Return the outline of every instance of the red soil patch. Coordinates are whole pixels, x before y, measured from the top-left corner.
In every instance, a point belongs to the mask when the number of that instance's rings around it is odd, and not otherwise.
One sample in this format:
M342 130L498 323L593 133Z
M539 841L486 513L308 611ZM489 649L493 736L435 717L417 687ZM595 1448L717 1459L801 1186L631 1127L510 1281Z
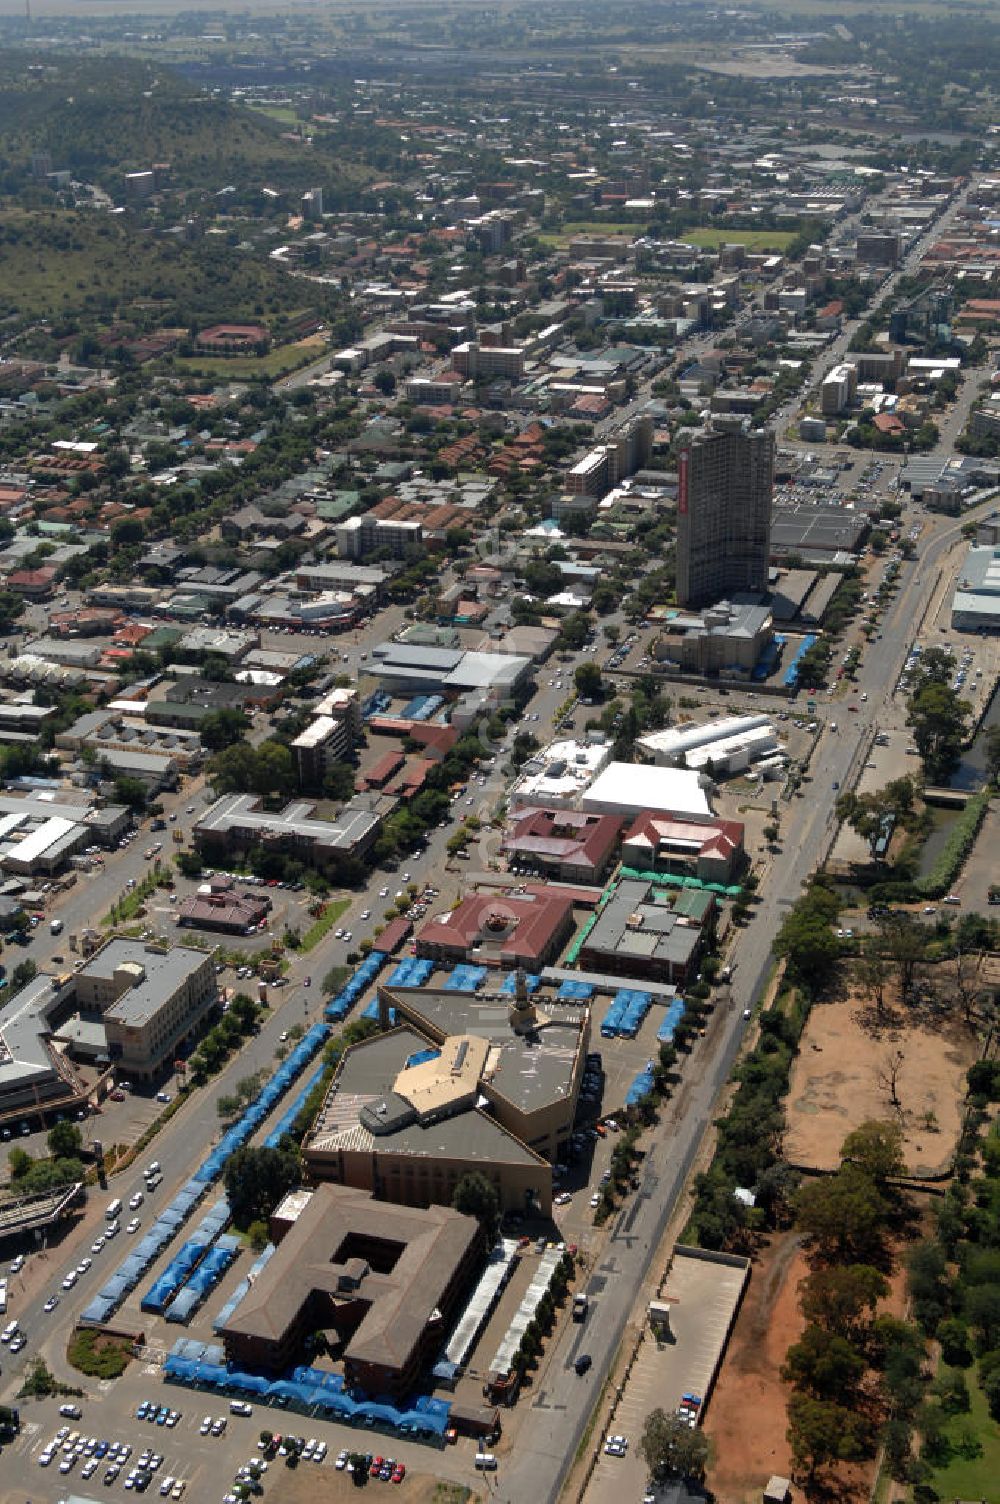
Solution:
M707 1480L720 1504L741 1504L752 1498L757 1502L771 1474L791 1476L792 1460L786 1437L786 1391L778 1376L787 1348L797 1339L804 1325L798 1305L798 1286L807 1269L796 1234L788 1233L774 1239L754 1267L706 1417L705 1430L713 1444L716 1461Z
M790 1232L775 1236L757 1257L706 1416L705 1431L713 1443L714 1462L706 1479L719 1504L758 1504L769 1477L774 1473L791 1479L793 1463L786 1435L788 1390L779 1377L788 1347L798 1339L805 1325L799 1306L799 1286L810 1270L797 1234ZM836 1469L837 1497L841 1504L868 1504L874 1462ZM905 1276L900 1268L890 1280L890 1294L882 1310L901 1317L905 1303ZM792 1488L793 1504L807 1497L798 1486Z

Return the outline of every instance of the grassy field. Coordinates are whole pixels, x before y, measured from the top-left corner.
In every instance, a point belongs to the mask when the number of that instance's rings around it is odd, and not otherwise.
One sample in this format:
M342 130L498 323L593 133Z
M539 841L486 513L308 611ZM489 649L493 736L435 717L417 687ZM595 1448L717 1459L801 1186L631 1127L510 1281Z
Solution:
M612 238L621 237L631 240L644 232L644 225L640 223L595 220L591 221L567 222L563 230L558 232L546 232L539 234L538 239L540 243L556 248L564 248L574 238L581 235L592 235Z
M970 1390L971 1408L968 1413L955 1415L946 1426L946 1433L954 1445L955 1453L947 1467L935 1471L931 1481L941 1499L987 1500L997 1498L997 1484L1000 1479L1000 1426L990 1416L984 1396L976 1381L974 1368L964 1372ZM970 1434L981 1444L982 1452L978 1457L962 1456L962 1438Z
M301 941L301 951L309 951L334 928L342 916L350 906L351 899L345 898L332 901L328 904L324 913L303 935Z
M783 253L796 237L796 232L776 230L747 230L728 227L700 227L682 232L678 238L707 250L714 250L724 244L743 244L749 252L768 251Z
M261 357L220 357L196 356L174 359L174 369L210 379L214 378L231 379L277 378L296 370L321 356L326 347L326 340L320 335L315 335L285 346L276 347Z
M246 106L254 112L264 116L285 127L292 128L299 128L307 136L313 134L316 128L311 122L301 120L293 106L261 104L256 102Z

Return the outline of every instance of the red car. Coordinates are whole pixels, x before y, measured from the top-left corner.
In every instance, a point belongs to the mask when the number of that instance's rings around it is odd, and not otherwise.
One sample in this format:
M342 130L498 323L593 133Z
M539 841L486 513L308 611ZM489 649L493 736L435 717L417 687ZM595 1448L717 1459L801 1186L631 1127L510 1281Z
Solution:
M391 1476L391 1482L395 1484L400 1484L405 1477L405 1464L399 1463L395 1468Z
M385 1460L380 1456L376 1456L373 1460L369 1472L369 1476L373 1478L377 1478Z

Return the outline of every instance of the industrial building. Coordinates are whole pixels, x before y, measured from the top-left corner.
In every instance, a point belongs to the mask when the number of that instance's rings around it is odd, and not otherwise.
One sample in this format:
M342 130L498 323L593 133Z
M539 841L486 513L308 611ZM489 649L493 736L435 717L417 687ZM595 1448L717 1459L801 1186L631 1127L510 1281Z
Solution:
M775 439L769 430L717 429L696 436L678 458L676 596L681 607L699 607L741 592L763 593L767 590Z
M132 819L129 810L123 805L100 806L79 790L65 791L55 788L51 790L37 789L23 795L8 792L0 793L0 866L7 872L21 876L51 876L64 868L74 854L89 845L115 846Z
M638 739L638 744L658 766L684 767L710 773L715 779L743 772L754 762L764 757L770 757L783 750L770 720L765 714L721 718L701 725L685 725L646 734Z
M304 1340L318 1329L335 1331L343 1352L344 1377L348 1385L373 1395L406 1396L433 1361L482 1261L483 1235L477 1220L440 1205L416 1206L387 1205L367 1192L344 1185L325 1184L288 1194L270 1220L276 1250L222 1329L227 1360L250 1370L281 1374L304 1356Z
M852 563L867 538L871 525L870 517L865 513L834 504L794 503L774 506L771 523L771 554L777 560L793 556L808 566L838 565L846 566Z
M1000 628L1000 547L974 544L970 546L956 584L952 602L951 625L956 630L995 634Z
M562 1005L549 1016L529 1000L523 974L514 997L391 986L378 990L381 1033L347 1050L303 1147L311 1177L367 1190L384 1200L407 1205L449 1204L461 1176L476 1170L494 1183L503 1210L551 1212L552 1164L560 1158L572 1134L590 1034L590 1010Z
M514 654L434 648L384 641L372 649L369 671L390 694L442 693L458 696L473 692L483 692L497 703L513 695L515 690L531 676L532 664L529 658Z

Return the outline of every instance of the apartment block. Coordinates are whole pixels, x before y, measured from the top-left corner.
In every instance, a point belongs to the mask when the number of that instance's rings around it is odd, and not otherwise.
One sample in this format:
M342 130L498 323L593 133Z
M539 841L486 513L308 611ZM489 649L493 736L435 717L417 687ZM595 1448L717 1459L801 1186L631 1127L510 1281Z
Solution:
M774 462L774 435L766 430L746 431L742 429L708 431L696 437L678 459L677 600L682 607L702 606L741 592L763 593L767 589Z

